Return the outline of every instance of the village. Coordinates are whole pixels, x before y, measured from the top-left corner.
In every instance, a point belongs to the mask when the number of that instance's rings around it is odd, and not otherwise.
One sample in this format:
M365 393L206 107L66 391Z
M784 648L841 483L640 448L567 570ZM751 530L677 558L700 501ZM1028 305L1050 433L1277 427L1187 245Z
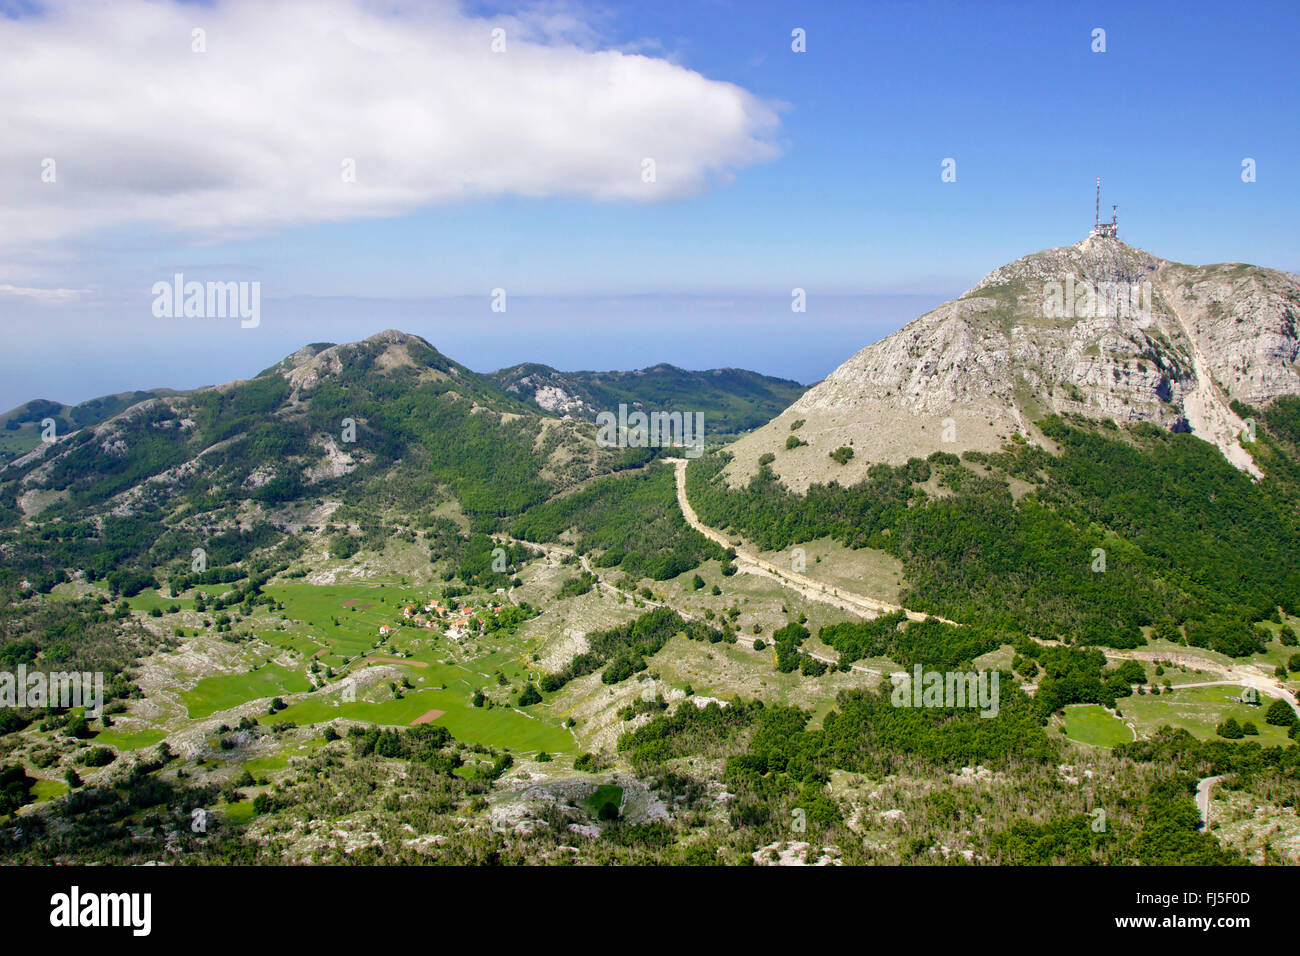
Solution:
M504 605L486 600L479 604L463 603L448 599L432 599L422 606L408 604L403 607L401 624L431 630L440 627L447 637L457 640L482 631L486 615L499 615ZM379 627L378 632L381 637L390 636L396 628L386 624Z

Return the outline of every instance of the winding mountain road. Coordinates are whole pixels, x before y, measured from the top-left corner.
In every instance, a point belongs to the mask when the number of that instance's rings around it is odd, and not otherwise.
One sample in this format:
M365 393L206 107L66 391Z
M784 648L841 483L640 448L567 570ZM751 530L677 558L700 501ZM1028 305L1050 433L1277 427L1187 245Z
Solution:
M689 525L710 540L724 548L735 550L738 569L771 578L808 598L833 605L843 610L873 618L882 614L902 612L911 620L922 621L933 618L950 624L956 623L945 618L908 609L904 607L823 583L800 573L786 570L741 546L736 546L721 532L704 524L691 506L687 497L685 483L687 459L669 458L664 460L674 465L678 503L684 517Z

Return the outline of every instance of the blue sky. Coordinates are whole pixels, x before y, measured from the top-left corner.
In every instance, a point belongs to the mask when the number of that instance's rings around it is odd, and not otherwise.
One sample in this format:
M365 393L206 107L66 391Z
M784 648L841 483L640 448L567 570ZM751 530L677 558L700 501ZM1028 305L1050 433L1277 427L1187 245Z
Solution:
M188 206L137 219L141 204L108 212L89 186L63 209L51 235L35 224L29 242L0 251L0 285L22 290L73 290L68 296L0 295L6 340L0 408L37 396L73 401L124 388L207 384L252 374L307 341L355 339L391 326L422 334L452 357L483 371L530 359L567 368L643 367L663 360L692 367L743 366L808 382L1006 261L1087 235L1096 176L1103 176L1103 204L1119 203L1121 239L1167 258L1195 263L1237 260L1300 272L1297 105L1300 4L873 3L687 3L461 7L456 28L532 19L537 48L633 51L735 87L762 105L693 160L702 177L659 199L582 194L587 159L626 134L565 133L578 156L564 155L548 184L516 169L501 173L501 186L449 197L430 185L424 198L374 198L314 218L319 202L277 209L289 185L256 193L253 209L207 218ZM197 279L260 281L263 320L256 330L213 319L156 319L149 312L151 284L178 271ZM713 133L690 102L708 94L680 77L684 92L665 94L652 115L683 155ZM170 147L164 123L143 178L185 177L203 162L203 141L182 128ZM86 75L84 89L50 102L33 86L23 107L66 124L80 100L95 104L97 76ZM179 23L222 22L209 32L214 56L257 12L216 20L217 4L181 7ZM23 138L24 154L0 148L0 178L28 176L44 145L35 131ZM475 82L405 90L417 107L450 96L477 104ZM249 203L240 172L216 167L201 174L221 182L215 205ZM50 12L11 5L0 38L26 37ZM583 106L582 89L530 104L533 115L571 116ZM213 127L214 146L260 121L242 107L230 129ZM59 155L68 182L81 162L73 129ZM464 116L438 126L430 150L467 127ZM504 316L486 308L493 288L506 288L513 304ZM808 313L789 313L793 287L808 290ZM402 162L386 159L385 183L401 185ZM128 138L105 150L140 163ZM121 188L116 169L102 174L104 195ZM807 52L790 50L794 28L806 30ZM956 161L956 182L940 182L940 163ZM1092 53L1092 30L1106 30L1106 52ZM1242 183L1241 163L1256 160L1257 181ZM365 90L340 111L368 109ZM223 89L219 70L201 96ZM400 122L404 112L390 108L381 122ZM130 112L130 98L105 106ZM84 10L59 12L70 25ZM642 105L629 93L628 116Z

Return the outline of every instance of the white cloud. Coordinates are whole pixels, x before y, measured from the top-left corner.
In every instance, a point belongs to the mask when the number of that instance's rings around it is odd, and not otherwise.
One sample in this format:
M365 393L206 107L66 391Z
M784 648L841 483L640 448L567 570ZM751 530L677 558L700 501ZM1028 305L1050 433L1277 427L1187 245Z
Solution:
M662 59L597 48L583 22L550 9L534 16L476 19L449 3L380 6L347 0L237 0L209 6L121 0L109 4L56 1L38 15L0 21L0 243L15 246L134 223L148 223L201 238L227 238L292 224L394 215L432 204L501 196L574 197L598 201L653 201L688 197L747 165L776 156L777 108L732 84L716 81ZM505 29L506 53L491 52L491 30ZM642 182L642 161L655 160L656 183ZM205 30L206 53L192 52L193 30ZM343 182L343 160L356 160L356 183ZM41 181L45 159L54 159L54 183Z
M0 297L7 296L22 298L44 303L65 302L77 299L81 293L77 290L60 288L51 289L31 287L21 287L7 284L0 284Z

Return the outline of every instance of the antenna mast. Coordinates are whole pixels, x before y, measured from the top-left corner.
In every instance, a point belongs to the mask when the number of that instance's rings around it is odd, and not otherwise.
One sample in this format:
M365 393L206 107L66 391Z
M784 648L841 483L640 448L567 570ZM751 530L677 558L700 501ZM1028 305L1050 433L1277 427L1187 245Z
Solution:
M1089 236L1099 238L1117 238L1117 205L1112 205L1112 219L1110 223L1102 223L1100 219L1100 193L1101 177L1097 178L1097 183L1094 222L1094 227Z

